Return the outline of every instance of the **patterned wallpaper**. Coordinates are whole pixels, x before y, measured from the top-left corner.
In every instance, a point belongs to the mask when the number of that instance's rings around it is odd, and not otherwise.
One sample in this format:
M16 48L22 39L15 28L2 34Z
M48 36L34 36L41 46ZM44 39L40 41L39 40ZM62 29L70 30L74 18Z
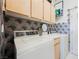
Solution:
M42 24L44 24L39 22L33 21L31 21L27 19L16 18L11 16L6 16L8 15L4 16L5 20L4 18L5 30L6 31L10 31L10 29L9 29L10 27L13 31L20 30L39 30L39 28L42 28ZM50 31L50 26L51 25L47 24L48 28L48 31L46 32ZM20 35L22 34L17 34Z
M9 30L7 29L10 28L14 30L12 31L17 30L39 30L39 27L40 29L43 23L32 21L27 20L25 19L17 18L9 16L5 16L5 30ZM48 25L48 31L49 31L52 32L50 31L57 33L68 34L69 32L69 27L68 23L63 23L65 22L61 23L58 23L50 25L46 24Z
M53 28L55 32L63 34L68 34L70 29L69 28L69 24L67 23L63 23L65 22L61 23L53 24L53 27L51 28Z
M10 27L14 30L38 30L39 28L42 24L42 23L30 21L25 19L21 19L8 16L5 16L5 29L9 27Z

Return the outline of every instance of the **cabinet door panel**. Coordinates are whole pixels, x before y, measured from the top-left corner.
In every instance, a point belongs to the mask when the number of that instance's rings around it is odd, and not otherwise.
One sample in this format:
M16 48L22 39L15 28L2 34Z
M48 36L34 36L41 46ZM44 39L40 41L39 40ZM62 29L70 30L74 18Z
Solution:
M54 41L54 45L55 55L55 59L60 59L60 38L56 38Z
M30 0L6 0L6 9L14 12L26 15L30 16Z
M40 19L43 19L43 0L32 0L32 17Z
M51 5L51 22L54 23L55 23L55 9L53 5Z
M0 0L0 15L2 12L2 6L3 8L2 4L2 0Z
M60 59L60 48L59 50L60 46L58 43L56 46L55 44L55 59Z
M50 21L50 3L46 0L44 0L44 20L46 21Z

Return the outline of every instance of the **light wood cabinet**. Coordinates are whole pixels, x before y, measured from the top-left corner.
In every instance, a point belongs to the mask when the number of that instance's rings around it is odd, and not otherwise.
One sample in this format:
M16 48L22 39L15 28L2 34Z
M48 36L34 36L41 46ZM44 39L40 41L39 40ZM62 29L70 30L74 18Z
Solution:
M60 38L55 38L54 41L54 45L55 55L55 59L60 59Z
M2 12L2 4L3 6L2 2L4 1L0 0L0 15Z
M6 9L11 11L25 15L30 16L30 0L6 0Z
M52 6L51 3L48 2L48 0L6 0L6 10L14 12L16 15L17 13L21 15L18 17L22 16L20 17L25 18L27 19L26 15L27 16L29 16L29 20L32 20L46 23L51 23L55 22L55 16L53 4ZM15 16L13 13L9 13L12 14Z
M50 9L51 4L46 0L44 0L44 20L50 22L50 12L51 14Z
M1 0L3 1L2 3L3 7L2 5L2 10L5 11L5 0Z
M32 17L40 19L43 19L43 0L32 0Z
M50 21L51 23L55 23L55 6L54 8L53 4L51 4L51 11L50 15L51 19Z

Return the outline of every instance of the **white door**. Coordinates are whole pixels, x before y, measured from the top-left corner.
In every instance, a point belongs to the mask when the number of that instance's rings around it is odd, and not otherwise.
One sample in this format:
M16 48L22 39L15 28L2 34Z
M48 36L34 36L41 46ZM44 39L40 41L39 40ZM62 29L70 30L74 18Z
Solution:
M77 7L76 9L72 9L70 12L70 51L75 54L78 55L77 51L78 53L78 14Z

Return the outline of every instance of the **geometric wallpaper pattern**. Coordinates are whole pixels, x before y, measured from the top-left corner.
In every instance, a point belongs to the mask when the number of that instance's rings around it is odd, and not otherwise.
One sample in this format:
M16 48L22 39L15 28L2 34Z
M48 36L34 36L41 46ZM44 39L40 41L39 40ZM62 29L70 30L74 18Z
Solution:
M5 26L5 30L6 32L5 33L11 29L8 28L10 28L14 31L15 31L18 30L16 31L23 30L39 30L40 27L41 29L42 23L34 21L29 21L31 20L25 19L17 18L9 16L5 16L4 22ZM18 35L20 36L24 34L20 33Z
M58 23L53 25L53 27L55 30L55 32L63 34L68 34L70 29L69 28L69 24L67 23L62 22L64 23Z
M31 21L24 19L14 18L16 17L5 16L5 30L9 30L7 29L10 27L14 30L39 30L39 29L42 25L43 23L32 21ZM69 24L67 23L62 22L64 23L57 23L52 25L51 28L48 26L48 29L52 29L50 31L57 33L66 34L70 33L69 32Z
M6 26L5 30L7 27L7 30L9 26L10 27L14 30L33 30L31 29L35 30L38 30L41 25L41 23L37 22L30 21L25 19L21 19L13 17L10 17L6 16L5 19L5 28Z

